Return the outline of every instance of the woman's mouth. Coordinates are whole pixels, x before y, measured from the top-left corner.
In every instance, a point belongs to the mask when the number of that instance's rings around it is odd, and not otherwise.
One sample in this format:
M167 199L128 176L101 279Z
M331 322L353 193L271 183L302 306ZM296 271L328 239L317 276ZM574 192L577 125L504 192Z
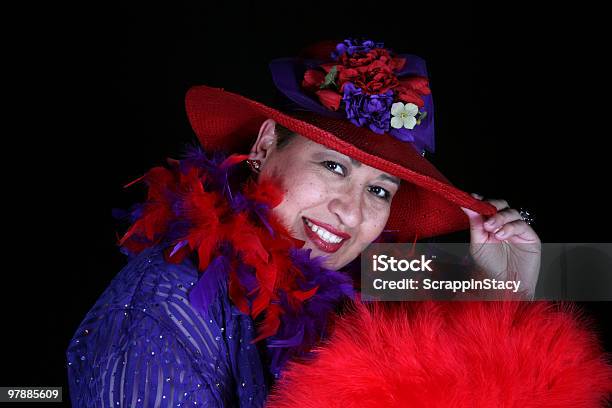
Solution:
M343 245L345 241L349 239L350 235L336 230L327 224L311 220L302 216L303 219L305 232L309 239L320 249L325 252L332 253L337 251Z

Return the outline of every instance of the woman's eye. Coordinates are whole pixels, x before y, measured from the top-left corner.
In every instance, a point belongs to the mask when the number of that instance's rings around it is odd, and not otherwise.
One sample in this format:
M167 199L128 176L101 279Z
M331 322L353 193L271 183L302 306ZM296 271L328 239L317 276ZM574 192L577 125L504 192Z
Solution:
M345 167L340 164L336 162L332 161L324 161L323 164L327 169L333 172L343 176L346 174Z
M390 197L390 192L385 189L381 187L377 186L371 186L367 189L376 196L387 201L388 201Z

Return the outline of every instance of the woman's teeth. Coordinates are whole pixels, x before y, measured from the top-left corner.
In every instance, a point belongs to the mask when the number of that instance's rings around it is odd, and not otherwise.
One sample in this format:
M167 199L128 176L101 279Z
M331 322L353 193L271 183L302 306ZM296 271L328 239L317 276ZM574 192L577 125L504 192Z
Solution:
M305 220L308 226L315 233L323 240L329 243L340 243L343 239L330 232L323 228L314 224L305 218Z

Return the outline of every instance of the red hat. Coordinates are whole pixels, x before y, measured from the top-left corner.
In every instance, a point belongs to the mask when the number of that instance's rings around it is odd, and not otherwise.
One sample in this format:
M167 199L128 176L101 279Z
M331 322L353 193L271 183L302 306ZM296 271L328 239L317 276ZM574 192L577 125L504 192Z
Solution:
M315 142L337 151L370 166L405 180L394 197L386 230L392 231L398 241L410 241L458 231L469 227L469 220L460 207L465 207L487 216L495 214L497 210L493 205L474 198L469 194L453 186L416 148L418 141L411 143L389 132L381 134L380 130L364 126L357 126L355 120L350 121L339 112L331 112L327 115L319 109L310 108L315 100L306 94L300 94L300 84L305 71L316 65L312 60L296 59L282 59L271 64L277 87L301 106L301 110L283 111L222 89L205 86L194 86L186 94L186 109L191 125L204 149L241 153L248 153L263 121L270 118L285 127ZM430 131L433 135L433 114L430 95L426 95L426 103L429 108ZM306 111L300 100L308 101L308 106ZM411 60L421 62L417 57L409 56ZM408 72L403 64L402 71Z

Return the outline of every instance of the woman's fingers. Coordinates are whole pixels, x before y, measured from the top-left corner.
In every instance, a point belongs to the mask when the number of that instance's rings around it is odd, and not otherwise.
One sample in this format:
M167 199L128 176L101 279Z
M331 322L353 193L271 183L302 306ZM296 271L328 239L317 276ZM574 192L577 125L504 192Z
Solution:
M479 213L469 209L461 207L464 212L469 218L470 230L470 240L472 244L488 242L486 241L490 238L490 232L484 228L485 217L480 214ZM475 193L470 194L475 198L479 200L483 200L482 196Z
M483 201L485 201L488 202L496 207L498 211L505 210L503 209L509 208L509 205L507 201L502 199L487 199Z
M508 201L501 199L486 199L485 201L495 206L498 210L498 212L485 220L483 216L469 209L462 208L470 220L470 227L472 231L472 240L478 242L483 241L488 234L494 234L495 238L502 240L506 240L513 236L517 236L527 241L533 241L538 239L535 232L522 218L518 210L509 207ZM470 194L481 201L483 197L475 193Z
M482 215L475 211L462 207L461 208L468 217L470 226L472 242L475 240L479 242L486 238L486 232L483 227L484 219ZM480 200L483 198L477 194L473 193L472 196Z
M520 213L515 209L510 208L506 208L497 212L496 214L488 218L484 224L484 228L489 232L495 232L506 224L518 220L522 220Z
M522 239L529 241L537 240L537 234L533 230L522 218L518 210L509 207L508 201L501 199L486 199L483 201L488 202L497 208L498 212L485 220L481 215L467 209L463 209L470 219L470 225L473 233L477 238L487 234L494 234L495 238L502 240L506 240L513 236L518 236ZM483 200L483 197L475 193L470 194L479 200Z
M508 239L516 236L523 240L531 242L538 240L537 234L535 232L526 222L521 219L513 221L504 224L495 234L495 238L502 240L508 240Z

